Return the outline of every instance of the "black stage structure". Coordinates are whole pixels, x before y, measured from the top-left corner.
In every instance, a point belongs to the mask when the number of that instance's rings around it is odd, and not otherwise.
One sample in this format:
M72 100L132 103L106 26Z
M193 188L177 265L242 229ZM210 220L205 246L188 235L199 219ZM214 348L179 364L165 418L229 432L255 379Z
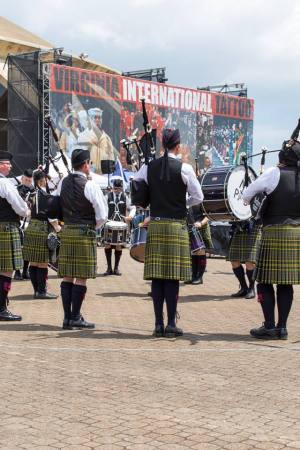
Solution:
M122 75L123 76L134 78L161 83L165 83L169 80L166 77L166 67L158 67L160 68L155 68L149 69L139 70L123 72Z
M7 146L10 152L14 155L13 166L13 171L15 175L20 175L25 168L30 167L36 167L40 164L43 164L49 153L50 136L49 133L49 126L46 119L49 115L49 77L47 73L48 67L47 63L54 63L72 66L72 57L63 53L63 49L58 48L45 51L37 51L15 55L9 55L7 60L8 66L8 92L7 129Z
M62 48L55 48L50 50L41 50L15 55L8 55L7 61L8 67L8 85L7 94L4 99L5 103L4 108L7 114L2 123L0 115L0 139L2 148L7 148L14 155L13 164L13 175L20 175L26 167L35 167L46 162L50 149L56 149L52 142L53 138L49 128L50 106L49 101L50 92L49 67L50 63L72 66L72 56L64 53ZM163 83L167 81L165 67L125 72L121 75ZM1 138L2 134L5 138Z

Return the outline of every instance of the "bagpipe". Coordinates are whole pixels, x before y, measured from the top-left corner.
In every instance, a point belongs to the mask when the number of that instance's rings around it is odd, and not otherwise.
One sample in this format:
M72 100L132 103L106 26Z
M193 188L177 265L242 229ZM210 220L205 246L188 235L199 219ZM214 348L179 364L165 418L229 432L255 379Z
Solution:
M265 162L267 153L275 153L279 152L279 162L281 159L293 161L296 164L297 170L295 174L296 178L296 188L298 184L298 175L300 168L300 143L298 140L300 129L300 119L299 119L296 127L292 133L290 139L283 142L282 148L274 150L269 150L265 147L262 148L260 152L253 155L251 157L261 156L260 171L261 175L264 171ZM262 220L267 208L268 204L268 196L266 192L255 195L251 201L250 205L252 213L252 217L254 221L260 223ZM247 187L249 183L247 164L247 158L248 157L244 156L242 161L244 165L245 169L245 187Z
M138 140L136 134L138 130L135 130L135 133L127 139L124 139L120 141L126 152L126 159L128 164L134 165L136 169L140 169L141 165L145 164L147 165L156 157L156 130L152 129L148 116L144 97L141 97L142 106L143 122L144 134L140 140ZM132 179L131 184L131 200L132 204L146 209L150 201L148 184L142 180L137 181ZM131 151L131 145L134 145L137 151L138 160L137 162Z
M66 169L68 174L72 173L69 167L67 159L62 149L60 148L59 141L57 134L54 127L50 116L46 117L46 118L46 122L48 125L52 133L53 138L59 153L59 156L55 158L54 159L50 153L50 151L48 157L49 163L52 163L55 170L58 174L58 175L62 175L55 163L61 158Z
M152 129L148 116L146 108L145 97L141 97L140 100L142 104L143 124L144 132L143 136L139 139L137 139L138 127L130 137L121 140L120 142L125 150L126 152L126 158L127 164L132 165L138 170L144 163L148 165L151 160L155 159L156 151L156 129ZM132 152L131 147L133 144L137 152L138 162L135 156Z

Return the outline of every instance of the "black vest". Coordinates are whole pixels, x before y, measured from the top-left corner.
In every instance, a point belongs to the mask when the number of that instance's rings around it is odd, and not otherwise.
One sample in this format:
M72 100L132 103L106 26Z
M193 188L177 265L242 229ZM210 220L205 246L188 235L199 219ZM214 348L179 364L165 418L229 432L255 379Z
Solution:
M26 198L28 193L34 193L34 186L28 187L22 184L21 184L17 186L17 191L18 189L19 194L23 199L24 201Z
M108 194L108 220L113 220L113 217L116 209L113 191ZM118 193L119 199L117 203L120 215L125 216L126 216L126 197L124 193L123 192L119 194ZM119 220L118 215L115 220Z
M4 198L0 197L0 221L1 223L6 222L11 222L16 223L20 222L20 218L13 209L9 202ZM0 177L0 181L1 179L6 177ZM16 195L20 195L17 193L16 191Z
M6 199L0 197L0 222L11 222L16 223L20 222L20 218L15 212L10 204L8 203Z
M31 217L38 220L42 221L46 221L49 219L61 219L60 202L59 197L49 194L41 189L37 189L35 196L34 194L31 210Z
M299 183L297 192L295 192L295 175L296 167L284 167L280 169L280 179L278 184L274 191L269 195L267 197L267 205L263 217L263 225L288 224L300 224L300 173L299 176Z
M187 188L182 179L181 174L182 163L178 160L168 156L169 171L170 175L170 181L167 182L166 173L162 181L160 178L163 156L161 158L151 161L148 167L148 181L150 196L150 213L152 217L157 217L179 219L185 219L187 211L186 206L186 192Z
M86 177L76 174L70 174L63 180L61 189L60 200L63 218L65 224L85 224L94 225L96 224L95 215L95 211L91 202L88 201L84 195L85 186L88 181Z

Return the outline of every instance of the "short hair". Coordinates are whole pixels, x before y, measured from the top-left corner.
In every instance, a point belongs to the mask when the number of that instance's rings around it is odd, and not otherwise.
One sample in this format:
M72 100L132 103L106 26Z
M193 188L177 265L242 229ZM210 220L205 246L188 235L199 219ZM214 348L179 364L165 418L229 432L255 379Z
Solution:
M119 179L114 179L113 182L113 187L116 188L123 188L123 180Z
M36 185L38 181L42 180L42 179L46 178L46 176L45 172L39 169L35 171L33 175L34 183Z
M79 163L75 165L73 165L73 169L76 171L82 169L82 168L85 164L85 163L89 161L90 160L86 160L83 162Z
M32 178L33 176L33 170L29 168L30 169L25 169L23 175L29 178Z

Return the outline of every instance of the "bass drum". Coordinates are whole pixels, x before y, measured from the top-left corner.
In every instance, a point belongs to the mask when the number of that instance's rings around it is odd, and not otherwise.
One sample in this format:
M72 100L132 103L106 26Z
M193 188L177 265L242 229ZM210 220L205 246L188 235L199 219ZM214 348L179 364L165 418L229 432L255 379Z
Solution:
M210 220L217 221L241 221L249 219L252 215L250 205L245 206L242 198L245 182L245 169L243 165L231 166L211 168L201 177L200 182L204 197L202 205L203 212ZM257 178L255 171L250 167L248 167L249 183L253 182Z

